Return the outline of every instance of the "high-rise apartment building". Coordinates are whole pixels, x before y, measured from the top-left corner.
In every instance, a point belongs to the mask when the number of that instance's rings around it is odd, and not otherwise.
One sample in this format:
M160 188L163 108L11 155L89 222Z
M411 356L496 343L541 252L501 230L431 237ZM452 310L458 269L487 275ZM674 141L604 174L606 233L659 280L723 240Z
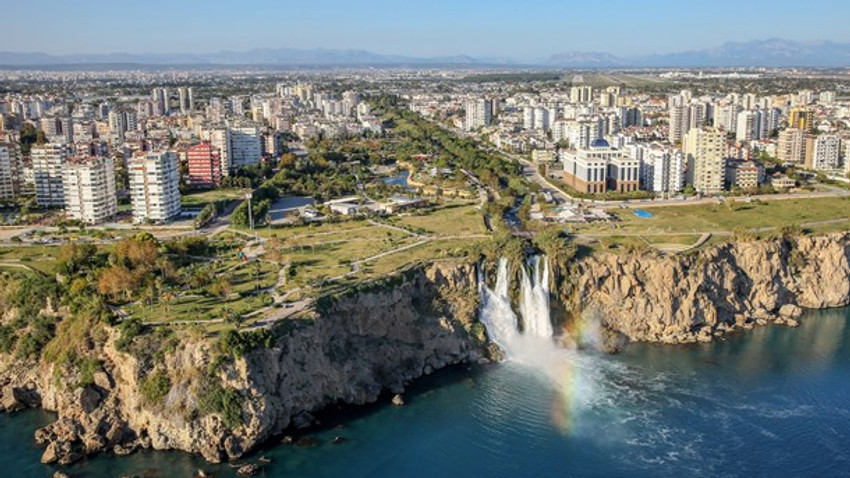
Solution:
M42 207L64 207L63 169L68 156L68 151L65 144L49 143L41 146L34 147L31 152L32 164L37 204Z
M576 104L584 104L589 103L593 101L593 88L590 86L573 86L570 91L570 102Z
M795 128L790 128L781 131L778 136L777 151L777 158L782 162L803 163L805 159L806 145L806 141L807 135L805 131Z
M682 190L684 185L684 171L683 156L680 151L664 147L656 142L647 147L643 146L639 155L641 160L641 179L644 189L653 192L677 192Z
M183 114L188 114L193 112L195 108L194 105L194 95L193 88L189 87L179 87L178 91L180 112Z
M114 163L111 157L96 157L78 158L72 157L67 160L63 173L63 186L65 197L65 212L72 218L91 224L97 224L108 220L117 214L117 197L116 193Z
M841 141L839 135L829 134L825 134L814 137L807 138L807 144L806 167L815 170L837 170L840 166Z
M711 128L689 130L683 141L685 153L687 157L689 178L696 191L705 194L716 194L722 192L724 185L725 172L724 145L724 134L719 130Z
M237 123L229 127L230 143L229 169L233 170L244 166L258 164L262 156L262 140L259 126L252 124L243 124Z
M798 107L796 108L792 108L789 113L789 121L788 127L793 128L800 129L807 132L812 132L814 125L814 114L811 109Z
M116 109L109 112L108 116L108 120L110 132L117 135L120 140L123 140L126 132L136 130L138 126L137 119L137 112L129 109Z
M128 163L130 182L130 192L134 222L138 223L147 222L166 222L176 217L181 210L178 169L178 158L174 152L137 152Z
M16 197L18 190L18 177L21 167L22 159L20 147L17 142L0 142L0 199L10 199Z
M678 104L678 102L671 102L668 113L669 115L669 125L668 138L671 143L676 143L681 142L684 136L688 132L690 122L689 119L689 108L683 104Z
M485 127L490 125L492 120L492 104L490 101L483 99L475 99L473 100L467 100L464 105L465 111L464 129L468 131L481 127Z
M169 103L169 99L168 92L167 88L154 88L152 91L151 98L153 102L154 114L158 116L163 115L168 115L170 106Z
M736 123L736 140L740 142L748 142L758 138L757 137L758 132L757 115L755 111L749 110L744 110L738 113Z
M189 147L186 151L188 175L188 183L190 187L201 188L208 188L220 186L222 178L222 165L219 151L209 142L202 142L202 143Z

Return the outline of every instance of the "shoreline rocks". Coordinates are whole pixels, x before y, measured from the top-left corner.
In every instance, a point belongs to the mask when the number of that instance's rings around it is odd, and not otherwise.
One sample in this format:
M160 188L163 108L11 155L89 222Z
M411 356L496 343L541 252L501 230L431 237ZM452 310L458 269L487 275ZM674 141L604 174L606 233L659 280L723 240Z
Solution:
M116 331L105 345L91 351L103 364L89 385L74 388L57 382L54 363L22 364L0 357L0 410L40 407L57 413L57 420L36 432L36 441L45 448L42 462L68 464L94 453L110 451L120 455L141 449L178 450L198 454L213 463L236 460L266 441L301 426L314 426L317 413L336 404L363 405L385 399L389 390L393 406L405 405L402 393L413 380L451 365L499 360L498 347L483 342L473 331L477 318L477 271L474 265L441 263L408 272L402 277L336 297L317 310L313 320L288 329L272 348L258 348L239 357L232 357L213 368L221 389L231 391L240 405L238 419L227 423L218 413L200 414L197 403L201 380L213 361L212 344L207 340L183 343L157 361L138 358L113 348ZM725 245L687 255L671 256L597 254L575 262L566 290L552 290L553 297L572 302L566 310L582 311L581 316L567 319L593 321L606 336L601 339L614 350L628 340L673 344L708 342L732 332L769 324L796 326L805 308L837 307L850 304L850 233ZM169 390L157 405L142 400L141 383L154 369L170 371ZM285 435L280 442L285 445L316 446ZM73 371L61 370L62 376L73 377Z

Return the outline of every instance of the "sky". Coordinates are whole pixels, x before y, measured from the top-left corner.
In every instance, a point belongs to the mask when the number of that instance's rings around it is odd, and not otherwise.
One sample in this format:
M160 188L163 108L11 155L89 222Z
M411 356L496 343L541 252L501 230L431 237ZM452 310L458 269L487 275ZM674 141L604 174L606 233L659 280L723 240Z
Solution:
M59 53L197 53L258 48L354 48L385 54L424 56L465 54L478 57L542 58L564 51L601 51L623 56L674 52L715 47L727 41L779 38L800 41L850 42L850 2L843 0L794 1L780 0L629 0L417 0L277 0L42 0L35 2L4 0L0 10L4 18L0 51Z

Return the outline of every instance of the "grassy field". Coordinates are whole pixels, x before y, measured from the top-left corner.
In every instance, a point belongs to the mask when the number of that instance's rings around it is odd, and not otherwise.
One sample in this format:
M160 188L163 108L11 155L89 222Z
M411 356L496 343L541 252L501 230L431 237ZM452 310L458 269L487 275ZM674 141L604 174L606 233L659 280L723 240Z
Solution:
M722 204L653 207L647 210L655 216L648 219L637 218L630 210L617 210L620 220L614 233L646 233L697 234L702 232L748 230L777 230L785 226L844 220L850 219L850 198L836 198L798 199L766 201L756 201L749 203L728 201ZM580 233L601 233L612 232L611 225L596 225L570 226L574 231Z
M0 261L11 263L19 263L46 274L55 274L58 263L56 258L59 250L59 246L34 246L30 247L14 247L0 248Z
M433 234L448 235L487 234L481 211L475 206L462 206L439 209L428 214L407 216L399 219L397 223L401 225L423 230Z
M225 297L212 296L204 293L206 289L186 291L181 295L171 299L161 299L151 305L138 303L124 307L125 312L145 322L164 322L178 320L203 320L218 319L230 314L244 315L268 304L268 298L257 292L273 287L277 281L280 268L277 264L262 261L243 263L233 261L226 261L216 267L216 276L227 276L232 285L232 291Z
M236 200L244 198L245 190L232 188L234 189L218 189L206 191L192 192L181 196L181 202L183 206L194 207L202 207L209 203L224 200Z
M409 249L400 253L382 257L363 266L362 271L357 277L375 277L391 273L415 262L462 256L471 244L484 239L450 239L448 240L435 240L414 248Z

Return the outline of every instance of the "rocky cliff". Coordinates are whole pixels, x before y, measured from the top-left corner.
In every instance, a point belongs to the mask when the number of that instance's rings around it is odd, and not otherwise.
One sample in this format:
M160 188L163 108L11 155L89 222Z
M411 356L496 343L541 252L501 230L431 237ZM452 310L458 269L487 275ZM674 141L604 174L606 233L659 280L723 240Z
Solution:
M58 413L57 421L36 432L36 440L45 447L43 462L71 463L85 455L108 450L126 454L136 448L175 449L200 454L212 462L236 458L287 427L309 424L312 413L334 403L361 404L376 401L384 390L400 394L409 381L446 366L477 358L480 339L471 333L477 307L475 267L469 264L433 265L323 303L324 310L309 318L282 325L276 344L272 348L258 347L234 357L222 356L215 343L203 337L179 336L179 344L175 339L144 340L135 344L136 354L115 349L116 330L102 343L92 344L92 355L101 359L101 366L85 384L78 387L80 370L44 361L30 362L0 357L0 408L9 411L38 406ZM203 406L214 397L213 406Z
M805 237L743 242L719 246L687 255L668 256L647 254L601 254L592 256L575 265L572 287L573 310L598 318L606 329L622 334L630 340L667 343L706 341L736 328L749 328L756 324L777 323L794 326L802 308L840 307L850 304L850 234L843 233L822 237Z
M459 263L432 265L319 302L314 316L280 323L273 346L257 346L257 341L236 335L228 346L197 333L169 334L165 328L146 332L119 348L119 329L86 323L66 326L66 338L83 337L82 356L61 360L23 360L0 354L0 410L39 407L57 412L57 421L36 432L37 441L45 446L44 462L70 463L87 454L108 451L125 454L136 448L177 449L200 454L211 461L235 459L286 428L310 423L312 414L334 403L361 404L376 401L383 392L402 392L409 381L451 364L477 359L483 348L482 324L476 322L478 303L475 266ZM572 316L566 321L593 320L617 336L638 341L677 343L709 340L730 330L775 322L793 326L802 309L850 305L850 233L822 237L802 237L724 245L686 255L598 254L556 268L561 290L553 291ZM67 319L59 325L57 339L61 339Z

